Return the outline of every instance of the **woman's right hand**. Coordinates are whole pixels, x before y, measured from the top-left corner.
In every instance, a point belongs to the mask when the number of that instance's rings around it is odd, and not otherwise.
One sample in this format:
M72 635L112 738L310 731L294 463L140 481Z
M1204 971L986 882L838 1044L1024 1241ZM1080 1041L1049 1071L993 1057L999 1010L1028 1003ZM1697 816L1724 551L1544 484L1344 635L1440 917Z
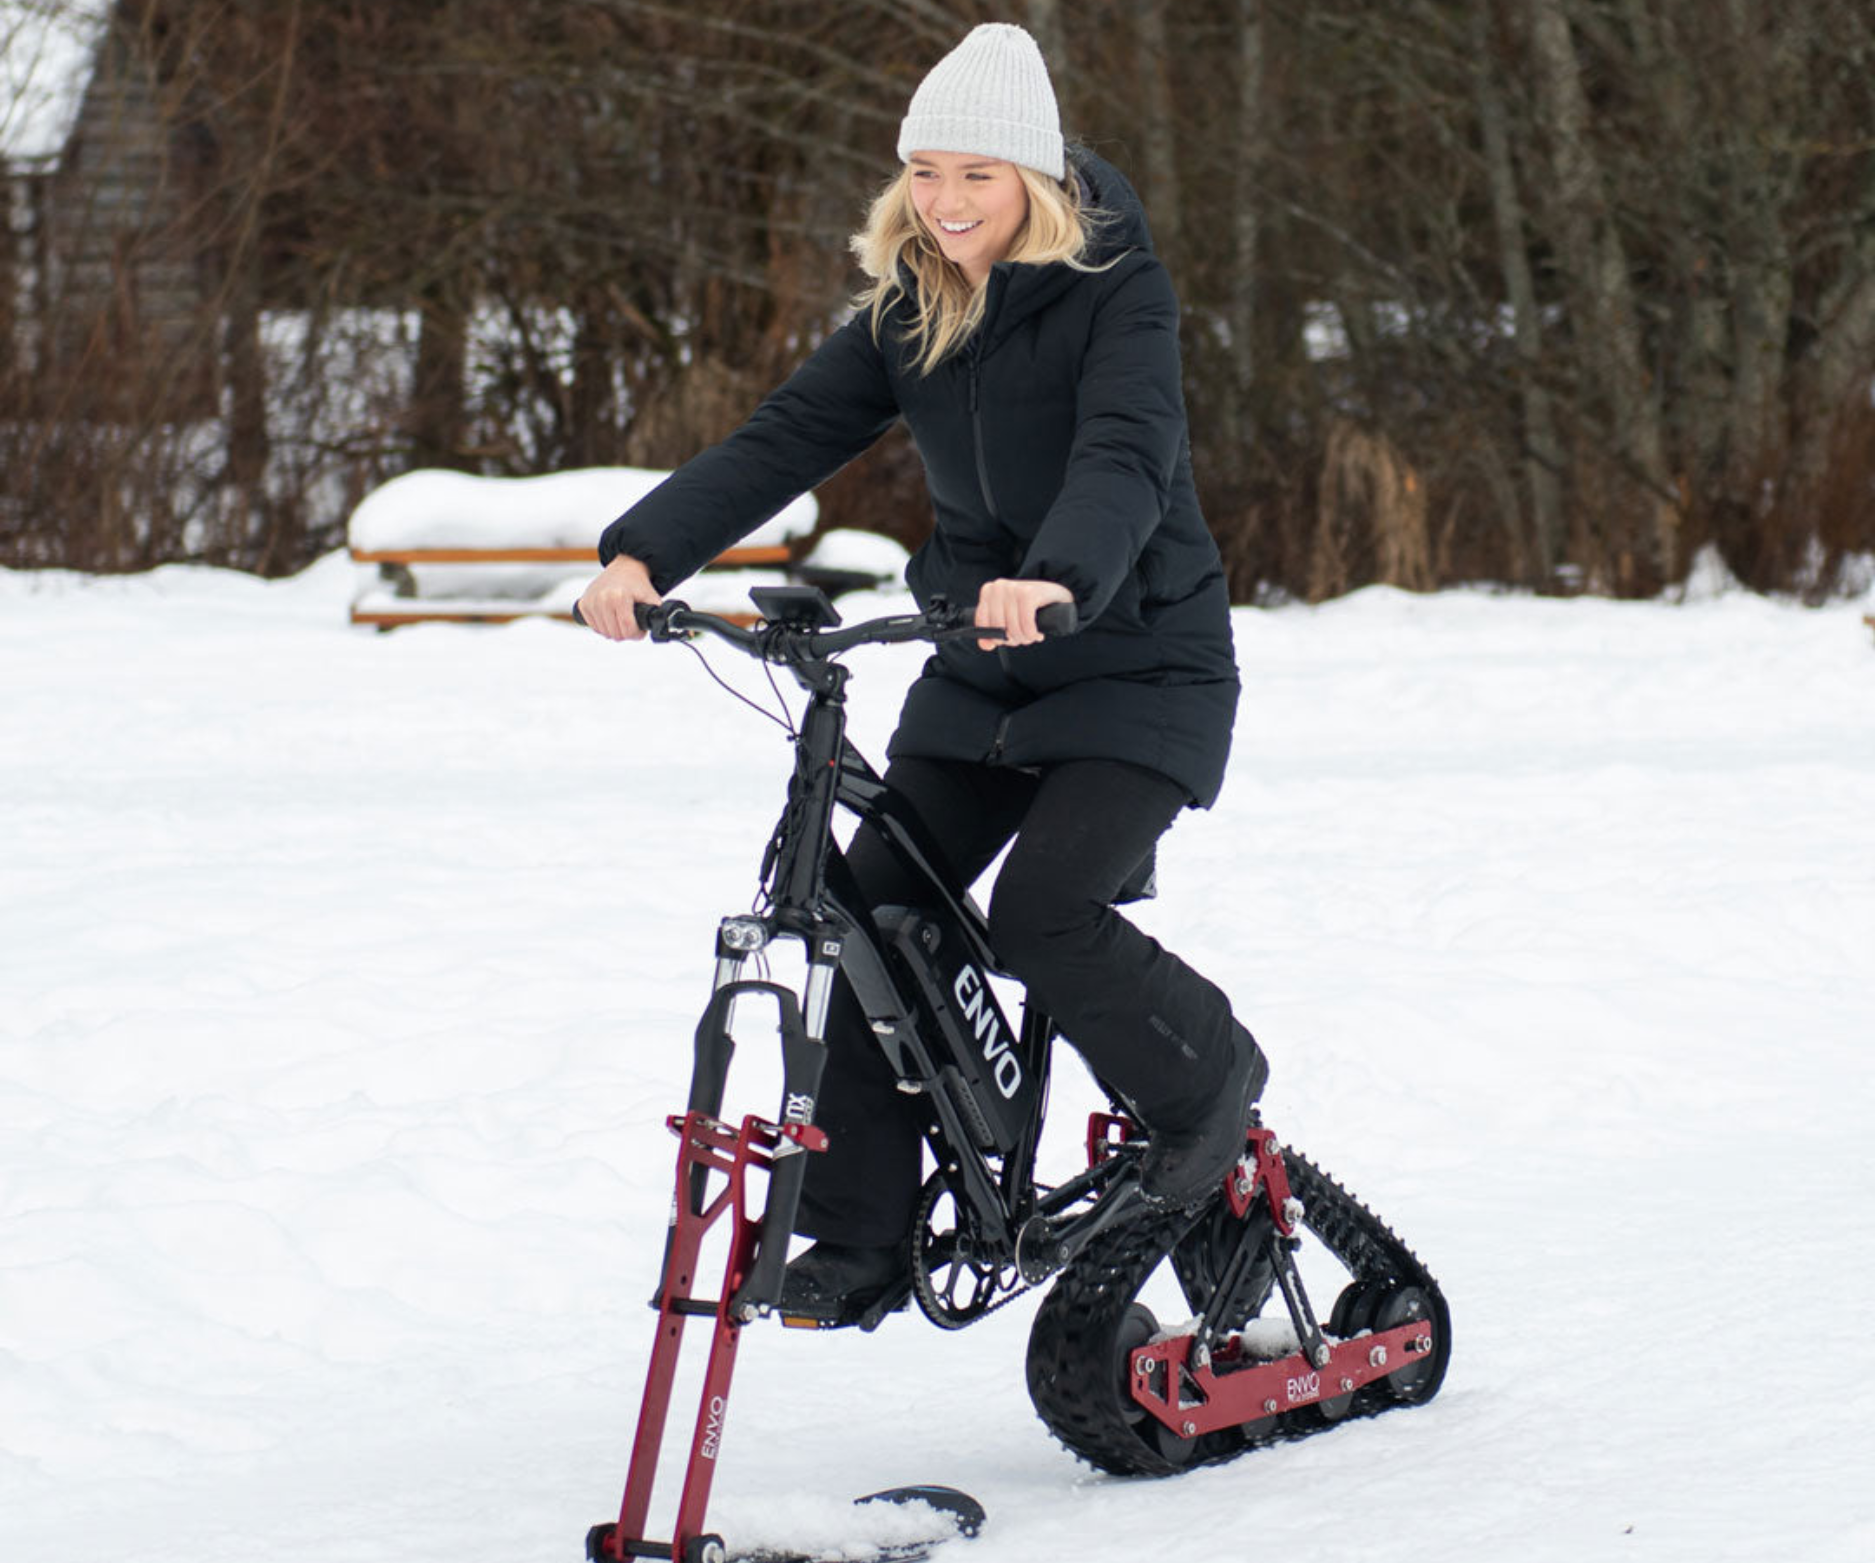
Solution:
M610 640L634 640L644 638L646 632L637 623L635 613L636 604L656 605L662 599L652 584L645 566L635 558L622 554L615 557L589 586L579 600L578 606L581 617L592 630Z

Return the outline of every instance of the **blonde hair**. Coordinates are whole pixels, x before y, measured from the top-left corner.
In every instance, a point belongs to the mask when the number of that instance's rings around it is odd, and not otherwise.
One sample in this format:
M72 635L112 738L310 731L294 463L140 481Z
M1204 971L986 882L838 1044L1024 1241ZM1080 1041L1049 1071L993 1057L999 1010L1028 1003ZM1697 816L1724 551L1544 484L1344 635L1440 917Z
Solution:
M912 304L912 322L908 333L921 373L928 374L967 339L982 320L986 289L972 284L955 264L945 258L918 215L912 197L912 169L908 164L873 200L865 226L848 241L861 269L872 281L854 303L869 312L875 341L886 313L901 296ZM1027 264L1065 263L1079 271L1105 270L1084 261L1099 214L1082 206L1076 186L1012 163L1028 194L1029 210L1004 259Z

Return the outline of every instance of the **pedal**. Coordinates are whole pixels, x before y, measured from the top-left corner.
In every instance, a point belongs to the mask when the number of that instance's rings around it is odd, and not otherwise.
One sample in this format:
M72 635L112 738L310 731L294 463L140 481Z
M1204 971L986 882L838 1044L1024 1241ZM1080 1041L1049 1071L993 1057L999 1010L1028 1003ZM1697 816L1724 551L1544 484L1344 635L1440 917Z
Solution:
M877 1298L862 1308L844 1312L832 1318L809 1314L777 1311L776 1316L785 1328L815 1330L857 1328L865 1332L873 1332L890 1314L905 1310L911 1296L911 1283L906 1280L891 1286Z

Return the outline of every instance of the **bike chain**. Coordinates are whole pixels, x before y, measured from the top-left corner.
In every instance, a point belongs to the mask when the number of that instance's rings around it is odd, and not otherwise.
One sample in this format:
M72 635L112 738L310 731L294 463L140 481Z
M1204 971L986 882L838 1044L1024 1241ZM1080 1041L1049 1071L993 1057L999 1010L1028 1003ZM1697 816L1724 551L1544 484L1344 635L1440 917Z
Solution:
M927 1319L939 1328L955 1331L967 1328L1033 1289L1029 1284L1020 1284L995 1301L964 1317L955 1317L952 1311L937 1295L920 1259L919 1252L938 1201L948 1193L957 1209L960 1224L967 1209L942 1170L932 1176L921 1191L912 1224L911 1285L917 1303ZM1014 1271L1014 1265L998 1264L995 1271L999 1284L1003 1274ZM953 1316L949 1321L939 1315ZM962 1236L960 1225L955 1231Z
M1062 1272L1037 1313L1029 1341L1027 1373L1031 1399L1048 1430L1073 1453L1103 1471L1121 1475L1166 1475L1193 1465L1228 1461L1252 1446L1237 1428L1200 1436L1189 1458L1169 1460L1141 1436L1151 1418L1125 1392L1123 1370L1116 1357L1120 1328L1146 1279L1196 1222L1202 1212L1176 1217L1151 1215L1101 1234ZM1432 1303L1439 1376L1449 1349L1449 1315L1436 1283L1419 1259L1374 1213L1297 1151L1283 1151L1293 1191L1305 1206L1303 1222L1359 1282L1419 1286ZM1256 1443L1305 1436L1331 1423L1293 1412L1257 1426ZM1396 1403L1372 1384L1357 1393L1348 1416L1372 1415Z

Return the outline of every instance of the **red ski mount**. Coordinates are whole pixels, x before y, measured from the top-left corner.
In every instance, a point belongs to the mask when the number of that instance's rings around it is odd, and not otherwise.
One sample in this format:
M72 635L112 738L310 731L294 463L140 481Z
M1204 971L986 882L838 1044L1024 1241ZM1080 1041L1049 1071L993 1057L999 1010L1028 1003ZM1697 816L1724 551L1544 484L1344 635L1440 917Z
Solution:
M705 1113L694 1111L666 1119L680 1142L674 1203L658 1296L657 1331L618 1522L594 1526L587 1536L587 1558L612 1563L637 1558L671 1559L676 1563L707 1563L724 1555L720 1539L702 1532L743 1320L737 1317L736 1298L754 1266L762 1224L761 1212L750 1213L746 1177L751 1166L771 1174L781 1157L827 1148L826 1132L813 1126L771 1123L754 1116L744 1117L739 1131ZM714 1325L674 1530L668 1542L645 1539L645 1531L686 1320L693 1317L712 1317ZM731 1220L723 1282L715 1299L694 1296L702 1245L710 1229L726 1214ZM723 1173L727 1181L712 1199L704 1199L709 1173Z
M1349 1394L1421 1360L1434 1346L1430 1324L1415 1320L1381 1333L1363 1335L1331 1346L1327 1362L1317 1369L1300 1350L1280 1360L1253 1363L1244 1357L1240 1337L1219 1346L1208 1363L1193 1367L1191 1359L1192 1336L1178 1335L1140 1347L1132 1354L1132 1399L1183 1439L1247 1424Z

